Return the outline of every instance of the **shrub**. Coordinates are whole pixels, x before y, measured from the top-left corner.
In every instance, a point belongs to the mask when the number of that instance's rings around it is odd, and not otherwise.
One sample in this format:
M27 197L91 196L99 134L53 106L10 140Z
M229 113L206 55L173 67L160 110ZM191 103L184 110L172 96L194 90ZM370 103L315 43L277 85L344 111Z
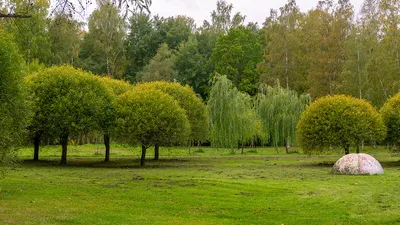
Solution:
M386 130L381 117L374 107L366 101L343 95L334 95L320 98L307 107L303 113L297 127L297 136L299 144L306 153L315 152L319 152L330 147L342 147L348 155L350 146L358 146L361 141L380 140L384 138Z

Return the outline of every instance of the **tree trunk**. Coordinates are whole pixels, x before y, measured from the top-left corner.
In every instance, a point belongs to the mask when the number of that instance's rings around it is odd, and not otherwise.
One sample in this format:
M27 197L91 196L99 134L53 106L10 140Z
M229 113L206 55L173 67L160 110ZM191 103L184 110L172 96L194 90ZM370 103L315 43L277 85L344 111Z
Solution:
M356 148L356 152L357 154L360 153L359 148L359 143L357 143Z
M105 150L105 162L109 162L110 154L110 136L108 134L104 134L104 144L106 149Z
M242 142L241 149L241 154L245 153L244 152L244 144Z
M154 160L158 160L159 158L159 145L157 144L155 144L154 149L155 153L154 154Z
M346 156L348 153L349 155L349 146L347 146L344 148Z
M142 146L142 152L140 165L143 166L145 165L146 149L147 149L143 144Z
M284 141L286 154L289 154L289 146L286 140Z
M36 133L34 139L34 159L32 160L37 161L39 160L39 152L40 138L40 134L38 133Z
M62 152L61 165L66 165L67 163L67 153L68 139L68 135L62 135L60 139L60 142L62 146Z

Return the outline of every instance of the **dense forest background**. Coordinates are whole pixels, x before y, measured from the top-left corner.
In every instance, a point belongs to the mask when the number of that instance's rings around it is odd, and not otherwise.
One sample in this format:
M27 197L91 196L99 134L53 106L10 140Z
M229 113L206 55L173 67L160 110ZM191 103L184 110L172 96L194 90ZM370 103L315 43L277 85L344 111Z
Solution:
M226 75L239 90L254 95L260 84L277 85L302 93L309 93L313 100L329 94L346 94L365 99L380 108L386 99L398 92L400 85L400 1L390 0L365 0L359 14L355 14L353 5L347 0L333 1L329 0L321 1L309 12L301 12L295 1L291 0L279 9L271 9L263 25L251 22L245 24L246 16L239 13L233 14L233 5L225 1L218 1L215 10L211 12L211 20L197 27L190 15L180 15L166 18L155 15L146 10L138 10L128 13L124 7L110 0L96 0L97 7L87 21L79 21L71 12L50 6L50 2L45 0L11 0L0 2L0 13L19 14L29 15L29 18L1 18L0 26L14 37L15 42L25 62L25 70L29 73L52 65L69 64L96 74L104 74L113 78L126 80L132 83L157 80L174 81L190 85L204 99L208 99L210 88L210 79L217 73Z

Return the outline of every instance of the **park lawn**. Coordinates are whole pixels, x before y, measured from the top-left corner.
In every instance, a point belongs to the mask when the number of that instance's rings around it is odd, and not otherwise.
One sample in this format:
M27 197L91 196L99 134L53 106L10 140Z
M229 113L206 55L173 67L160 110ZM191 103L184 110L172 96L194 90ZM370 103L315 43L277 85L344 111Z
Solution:
M340 157L338 153L319 156L295 154L276 154L274 149L268 148L247 151L244 155L231 153L230 150L206 148L199 150L194 147L189 155L187 149L161 148L161 160L152 162L150 153L145 168L139 168L138 148L114 145L110 163L102 163L101 147L89 145L70 147L67 166L59 166L60 147L48 146L42 149L40 162L29 161L32 155L31 149L22 149L20 156L25 160L0 181L0 224L287 224L400 224L400 157L389 153L382 149L367 151L381 161L386 174L377 176L352 176L336 175L329 173L333 164Z

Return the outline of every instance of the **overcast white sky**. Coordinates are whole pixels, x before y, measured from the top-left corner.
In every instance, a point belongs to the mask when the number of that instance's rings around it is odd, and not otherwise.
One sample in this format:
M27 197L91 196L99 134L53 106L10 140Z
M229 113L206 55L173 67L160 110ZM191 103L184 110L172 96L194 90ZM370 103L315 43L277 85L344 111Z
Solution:
M186 15L192 17L196 22L198 26L202 25L204 19L210 20L210 14L216 7L217 0L152 0L151 12L152 16L158 14L165 17L180 15ZM286 4L288 0L227 0L228 3L232 3L234 7L233 12L241 12L242 14L247 16L247 22L257 22L261 26L269 14L271 8L278 9ZM300 7L301 11L305 12L315 7L316 7L318 0L297 0L296 3ZM357 14L363 0L350 0L354 7Z

